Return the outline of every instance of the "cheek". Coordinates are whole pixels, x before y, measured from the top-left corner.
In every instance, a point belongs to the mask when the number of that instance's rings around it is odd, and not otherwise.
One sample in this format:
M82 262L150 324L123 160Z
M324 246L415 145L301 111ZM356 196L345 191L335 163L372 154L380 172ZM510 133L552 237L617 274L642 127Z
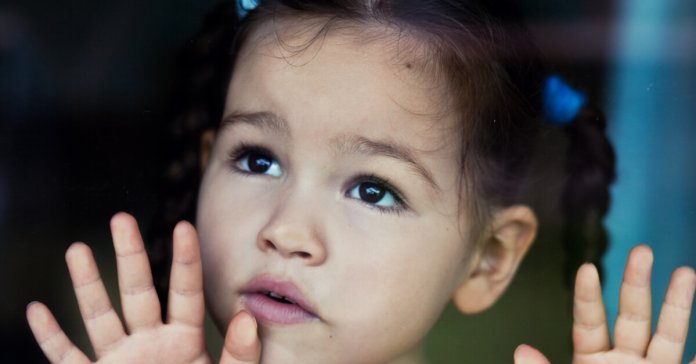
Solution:
M337 202L333 199L321 200L316 201L318 213L311 216L322 228L328 258L322 266L300 272L313 296L325 311L329 321L336 324L328 328L331 334L312 338L317 346L328 337L333 338L323 343L337 350L348 350L353 357L358 350L363 358L392 358L420 341L436 320L460 279L464 268L466 244L459 236L456 219L446 219L441 216L419 217L380 215L353 201ZM216 174L211 170L211 175L204 178L199 199L197 224L200 236L204 263L206 298L210 311L221 330L240 306L234 300L236 287L243 285L268 260L256 246L258 233L269 218L273 203L271 198L243 180L235 182L223 171Z
M449 230L442 224L435 224L428 221L412 221L404 224L373 226L369 222L363 225L365 229L356 234L355 230L344 232L345 236L351 233L354 241L336 245L336 253L342 255L337 281L342 282L335 295L342 305L337 306L337 317L349 318L352 322L349 332L345 331L345 336L364 342L366 347L380 346L395 353L408 348L421 340L436 321L465 271L466 242L462 240L456 230Z
M260 209L249 209L250 202L245 200L255 195L239 188L239 185L233 186L228 179L213 175L204 179L200 193L197 214L197 225L200 241L203 264L206 300L217 322L228 322L238 303L230 301L235 294L234 289L250 279L242 272L249 272L249 262L255 260L260 252L255 247L256 238L261 224Z

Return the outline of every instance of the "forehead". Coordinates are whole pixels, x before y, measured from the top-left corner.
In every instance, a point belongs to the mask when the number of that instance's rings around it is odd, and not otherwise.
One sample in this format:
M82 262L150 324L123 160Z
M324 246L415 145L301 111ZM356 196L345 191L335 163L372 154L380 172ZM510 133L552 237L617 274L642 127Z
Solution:
M457 116L445 100L445 86L438 83L424 67L424 54L413 40L387 28L372 27L368 30L338 27L322 32L320 26L304 23L282 22L272 23L255 30L241 51L229 89L225 113L250 112L273 112L292 124L318 122L324 131L335 130L338 134L353 131L359 131L369 137L371 132L382 135L386 130L395 138L412 138L412 147L426 150L441 149L448 139L459 134L452 131L458 130Z

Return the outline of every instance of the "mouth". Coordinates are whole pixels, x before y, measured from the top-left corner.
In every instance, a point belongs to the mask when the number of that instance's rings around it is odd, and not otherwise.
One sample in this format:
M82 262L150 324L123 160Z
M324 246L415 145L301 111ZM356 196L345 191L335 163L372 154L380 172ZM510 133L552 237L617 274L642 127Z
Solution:
M292 282L288 281L275 280L269 277L261 276L254 279L244 286L241 292L241 296L247 309L258 319L264 323L284 325L308 322L319 318L316 311L302 293Z
M285 304L290 304L292 305L296 303L287 297L280 295L272 291L268 291L263 293L270 298L278 302Z

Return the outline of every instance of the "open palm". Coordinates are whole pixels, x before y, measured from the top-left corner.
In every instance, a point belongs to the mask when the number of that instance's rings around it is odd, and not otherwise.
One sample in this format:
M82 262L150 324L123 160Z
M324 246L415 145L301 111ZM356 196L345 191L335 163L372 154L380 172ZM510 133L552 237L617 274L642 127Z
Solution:
M99 363L212 363L211 357L206 350L203 325L205 313L200 252L195 229L186 222L179 223L174 231L174 244L167 318L166 323L161 322L160 303L155 290L148 260L137 224L133 216L120 212L112 218L111 227L117 260L119 286L125 326L111 304L90 249L86 244L74 243L66 252L66 259L83 320ZM69 340L45 305L35 302L27 307L27 318L36 339L48 359L53 363L91 363L90 359ZM243 312L235 317L229 326L221 359L221 364L256 363L260 352L260 345L256 335L255 322L251 316ZM240 331L242 335L231 335Z
M206 351L203 328L205 310L199 245L195 230L189 223L181 222L174 230L174 248L166 324L160 318L160 303L154 288L149 264L135 218L121 212L112 218L111 227L117 259L119 284L125 327L110 302L89 247L82 243L75 243L67 250L66 259L83 319L99 363L211 363L212 359ZM575 289L573 339L575 349L573 360L574 364L641 364L654 363L677 364L681 362L696 283L696 275L692 268L682 267L674 272L665 299L655 333L651 335L651 304L650 279L653 256L648 246L638 246L630 253L620 294L620 306L615 328L614 346L611 345L597 269L591 264L583 265L578 272ZM52 363L91 363L90 359L69 340L45 305L35 302L27 307L27 319L39 345ZM233 318L228 328L220 364L259 363L260 347L254 319L243 311ZM548 360L535 349L522 344L515 352L515 364L548 364ZM691 363L696 364L696 356Z
M648 246L637 246L631 251L626 267L620 292L619 311L614 330L614 344L612 348L597 270L592 264L585 264L578 271L575 288L573 338L574 347L573 364L646 364L650 363L677 364L681 362L688 330L689 318L696 285L696 275L691 267L683 267L674 271L661 310L655 333L651 335L651 296L650 279L653 260L652 252ZM520 346L515 353L515 364L545 364L550 362L536 350L528 346ZM696 364L696 356L690 363Z

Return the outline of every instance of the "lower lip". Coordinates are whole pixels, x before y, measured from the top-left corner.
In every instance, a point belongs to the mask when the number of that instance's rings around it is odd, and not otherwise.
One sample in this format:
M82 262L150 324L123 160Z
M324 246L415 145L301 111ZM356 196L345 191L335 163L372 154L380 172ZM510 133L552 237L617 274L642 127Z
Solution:
M287 304L279 302L263 294L253 293L247 293L242 295L246 307L253 315L256 318L263 322L277 324L296 324L311 321L317 318L315 315L294 304Z

